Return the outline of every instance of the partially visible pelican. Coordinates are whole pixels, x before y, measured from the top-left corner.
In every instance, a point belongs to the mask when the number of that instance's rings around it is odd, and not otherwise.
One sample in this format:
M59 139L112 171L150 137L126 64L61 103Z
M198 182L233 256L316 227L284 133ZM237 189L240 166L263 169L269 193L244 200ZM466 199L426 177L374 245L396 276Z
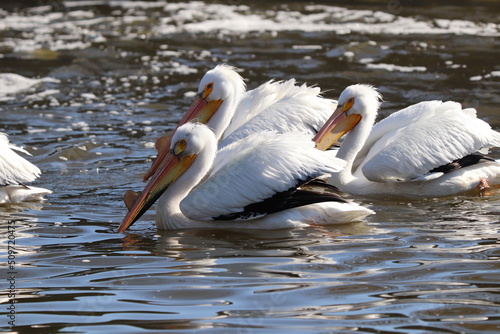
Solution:
M347 167L340 172L332 175L329 181L343 192L360 195L385 195L437 197L451 195L490 185L498 185L500 181L500 162L479 153L480 150L500 146L500 133L491 129L489 124L476 117L476 110L469 108L464 110L458 102L427 101L416 104L394 113L374 126L375 120L380 103L380 95L372 86L357 84L348 87L341 93L337 109L315 138L319 149L325 149L344 134L347 133L336 156L347 161Z
M203 123L186 123L178 128L173 136L170 148L171 158L153 176L122 221L118 231L123 232L134 222L159 198L156 221L158 229L203 228L231 228L274 229L317 224L343 223L359 220L375 212L369 209L342 199L335 188L315 178L339 171L344 165L343 161L334 157L334 153L316 150L310 136L298 133L277 134L268 131L250 135L227 146L217 154L222 159L212 171L218 148L216 135Z
M332 109L336 106L336 101L321 97L319 87L297 86L294 79L283 81L269 81L250 91L246 91L246 86L243 79L238 73L235 68L221 63L206 73L201 80L196 97L177 127L192 120L206 124L213 130L218 141L224 139L220 146L225 146L252 133L268 130L280 133L295 131L303 132L314 136L331 114ZM148 173L144 177L144 181L150 178L163 161L167 159L168 148L170 144L170 134L157 141L158 157Z
M27 151L10 143L8 137L5 133L0 132L0 203L15 203L27 201L38 201L43 200L44 195L52 193L49 189L27 186L23 184L33 181L40 176L41 172L39 168L17 154L15 151L30 155Z

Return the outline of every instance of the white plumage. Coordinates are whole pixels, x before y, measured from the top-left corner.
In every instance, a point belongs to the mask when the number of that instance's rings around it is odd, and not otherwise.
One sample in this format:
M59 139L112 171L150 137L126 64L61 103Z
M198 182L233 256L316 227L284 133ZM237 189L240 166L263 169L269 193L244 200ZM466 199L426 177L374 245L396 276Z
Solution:
M206 72L200 81L196 97L178 126L192 120L206 124L213 130L221 148L250 134L263 131L273 131L278 133L295 132L302 132L312 137L321 127L331 114L336 105L336 101L320 97L321 90L317 87L309 87L305 84L297 87L295 79L284 81L269 81L250 91L246 91L246 84L235 68L224 64L221 64ZM163 144L158 144L159 152L158 158L144 178L145 181L152 176L162 161L166 159L170 138L166 138Z
M275 81L271 80L250 91L246 91L246 86L243 79L234 67L221 64L206 72L200 82L196 98L193 104L198 104L200 98L207 103L221 101L215 112L206 123L214 132L219 141L224 139L222 146L225 146L252 133L268 130L283 133L294 131L304 132L313 136L321 127L331 114L332 110L336 107L336 101L320 97L320 88L305 85L297 86L295 79L283 81ZM204 114L202 107L199 113ZM195 115L194 120L200 121Z
M15 151L30 155L27 151L10 143L6 134L0 132L0 185L0 203L5 203L29 201L39 200L43 200L43 195L51 193L51 191L43 188L25 186L24 184L31 182L40 176L41 172L39 168L17 154Z
M475 155L480 149L500 146L500 134L492 129L487 123L477 118L475 109L464 109L456 102L427 101L410 106L391 115L373 126L378 111L380 94L368 85L352 85L343 91L339 99L339 108L331 118L342 114L346 116L358 114L362 118L346 136L337 156L347 161L347 166L342 172L332 175L330 182L346 192L361 195L387 194L402 196L444 196L472 190L485 180L494 185L500 183L500 164L492 159Z
M229 156L229 159L216 158L214 164L217 168L211 173L210 177L192 190L181 203L181 210L187 216L194 219L210 220L215 217L241 211L250 204L262 201L276 194L297 186L299 180L306 180L339 171L345 164L342 160L335 158L333 152L324 152L314 149L314 144L308 136L291 133L280 135L270 132L263 132L250 135L217 153L217 157Z
M259 99L260 94L254 94L252 90L246 94L244 99L240 103L234 118L238 118L241 114L247 116L242 124L238 124L238 127L233 130L231 126L225 131L223 139L219 145L219 149L233 142L243 138L251 134L263 131L273 131L278 133L299 132L309 135L311 139L316 133L320 129L336 107L336 101L324 98L320 96L320 89L317 87L309 87L305 85L299 86L295 85L295 80L292 79L284 82L268 82L257 89L261 91L262 86L272 87L273 93L263 98L271 101L265 104L261 103L261 108L247 112L246 108L240 108L241 105L252 105L252 102ZM232 122L232 125L237 122ZM272 89L265 89L268 91Z
M336 194L323 194L328 200L307 205L297 205L269 214L260 207L260 203L288 191L287 196L292 196L292 190L309 179L329 174L343 167L344 162L334 157L333 153L316 150L309 136L295 133L279 134L268 132L251 135L222 149L231 151L232 159L224 159L211 171L217 151L217 141L212 131L202 124L187 123L177 129L172 139L171 151L175 153L167 173L160 171L155 175L122 222L119 230L123 231L141 215L156 200L156 194L163 192L157 206L157 225L159 229L172 229L192 227L273 229L304 225L309 223L322 224L347 222L361 219L373 213L373 211L342 199ZM179 172L177 166L192 158L192 161L185 171ZM165 181L171 174L179 174L173 180Z

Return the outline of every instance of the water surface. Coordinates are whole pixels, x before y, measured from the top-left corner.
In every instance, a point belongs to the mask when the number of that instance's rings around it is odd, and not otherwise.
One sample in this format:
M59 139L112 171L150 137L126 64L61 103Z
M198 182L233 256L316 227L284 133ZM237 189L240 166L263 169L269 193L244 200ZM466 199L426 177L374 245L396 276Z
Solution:
M374 84L384 96L380 119L407 105L429 99L454 100L478 110L479 117L500 129L499 7L496 1L451 1L439 6L425 2L399 1L339 1L335 7L328 2L290 2L286 5L262 0L249 5L239 1L197 2L65 1L62 6L55 2L37 1L32 6L0 9L0 71L43 81L27 88L16 86L15 92L0 91L0 128L34 155L30 159L44 171L35 185L54 190L46 202L0 206L1 234L7 259L8 226L15 226L15 267L2 263L2 280L15 275L15 326L8 326L9 296L2 292L0 327L5 331L56 333L150 332L259 333L351 333L492 333L500 331L499 231L500 194L479 197L475 194L407 201L393 199L352 197L378 213L364 221L351 224L276 231L198 230L156 231L152 209L124 235L115 232L126 210L121 199L126 190L143 188L141 178L155 156L154 140L174 127L189 104L203 72L222 62L240 67L250 89L267 80L296 78L298 82L319 85L327 97L334 98L349 84L361 82Z

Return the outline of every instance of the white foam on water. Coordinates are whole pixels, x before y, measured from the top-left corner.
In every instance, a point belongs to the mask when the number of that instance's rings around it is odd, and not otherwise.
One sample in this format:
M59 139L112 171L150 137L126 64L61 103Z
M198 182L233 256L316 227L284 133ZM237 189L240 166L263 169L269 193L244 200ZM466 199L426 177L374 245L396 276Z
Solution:
M27 94L24 98L23 96L23 101L41 101L47 99L51 100L51 105L58 105L59 103L55 97L53 95L59 94L61 90L53 89L48 89L43 91L28 95Z
M167 3L166 1L153 1L155 2L149 1L109 1L109 4L114 7L131 8L140 8L144 9L149 8L160 8L164 7ZM77 1L72 1L75 2Z
M36 79L28 78L18 74L14 73L0 73L0 96L12 95L15 94L25 92L45 82L58 83L61 82L56 79L47 77L45 78Z
M401 66L393 64L384 64L386 63L372 64L371 63L366 65L367 68L372 69L380 69L392 72L394 71L403 72L426 72L428 68L421 66Z
M306 32L323 31L331 31L340 34L354 33L400 35L413 34L463 34L483 36L500 36L500 28L498 24L492 23L477 23L473 21L441 19L437 20L400 16L378 11L349 9L335 6L315 5L305 6L306 11L302 13L283 9L273 11L269 10L262 12L252 12L251 8L243 5L233 6L218 4L205 4L201 2L192 2L179 4L167 4L163 9L169 13L161 22L162 23L155 31L160 34L167 34L178 32L202 33L220 31L227 33L237 33L283 31L302 31Z
M67 12L51 12L47 5L39 7L28 16L21 13L8 13L0 16L0 30L33 33L33 37L24 39L9 37L0 42L0 48L13 49L13 52L32 52L42 48L54 51L82 49L90 46L92 42L105 42L108 34L134 39L144 33L152 37L180 33L206 34L211 33L222 39L225 35L244 35L250 33L275 33L286 31L319 32L332 32L338 34L360 33L369 35L376 34L398 35L461 34L476 36L500 36L500 25L495 23L487 23L464 20L437 19L421 17L402 16L380 11L349 9L335 6L319 5L305 5L301 13L282 6L275 10L256 11L245 5L233 5L206 3L198 1L182 3L169 3L165 1L65 1ZM112 16L97 16L89 7L104 4L126 12L120 20ZM153 28L137 33L125 28L138 22L150 22ZM148 14L148 10L161 14L155 23Z
M493 77L500 77L500 71L493 71L489 73L484 75L480 75L474 76L469 78L470 81L479 81L485 79L489 79Z

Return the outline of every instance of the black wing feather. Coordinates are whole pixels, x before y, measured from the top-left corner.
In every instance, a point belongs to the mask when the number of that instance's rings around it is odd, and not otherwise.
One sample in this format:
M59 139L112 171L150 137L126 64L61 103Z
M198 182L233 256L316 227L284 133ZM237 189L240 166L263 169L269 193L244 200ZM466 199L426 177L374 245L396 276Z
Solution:
M450 163L441 166L434 169L430 171L431 173L440 172L445 173L449 173L462 168L483 162L488 161L496 161L492 158L479 153L473 153L462 158L455 160Z
M271 197L260 202L251 204L245 207L243 211L235 213L214 217L215 220L225 220L248 219L258 216L261 216L277 212L293 208L316 203L332 201L346 203L347 201L341 197L337 188L319 179L311 179L301 181L298 186L293 187L283 192L277 193Z

